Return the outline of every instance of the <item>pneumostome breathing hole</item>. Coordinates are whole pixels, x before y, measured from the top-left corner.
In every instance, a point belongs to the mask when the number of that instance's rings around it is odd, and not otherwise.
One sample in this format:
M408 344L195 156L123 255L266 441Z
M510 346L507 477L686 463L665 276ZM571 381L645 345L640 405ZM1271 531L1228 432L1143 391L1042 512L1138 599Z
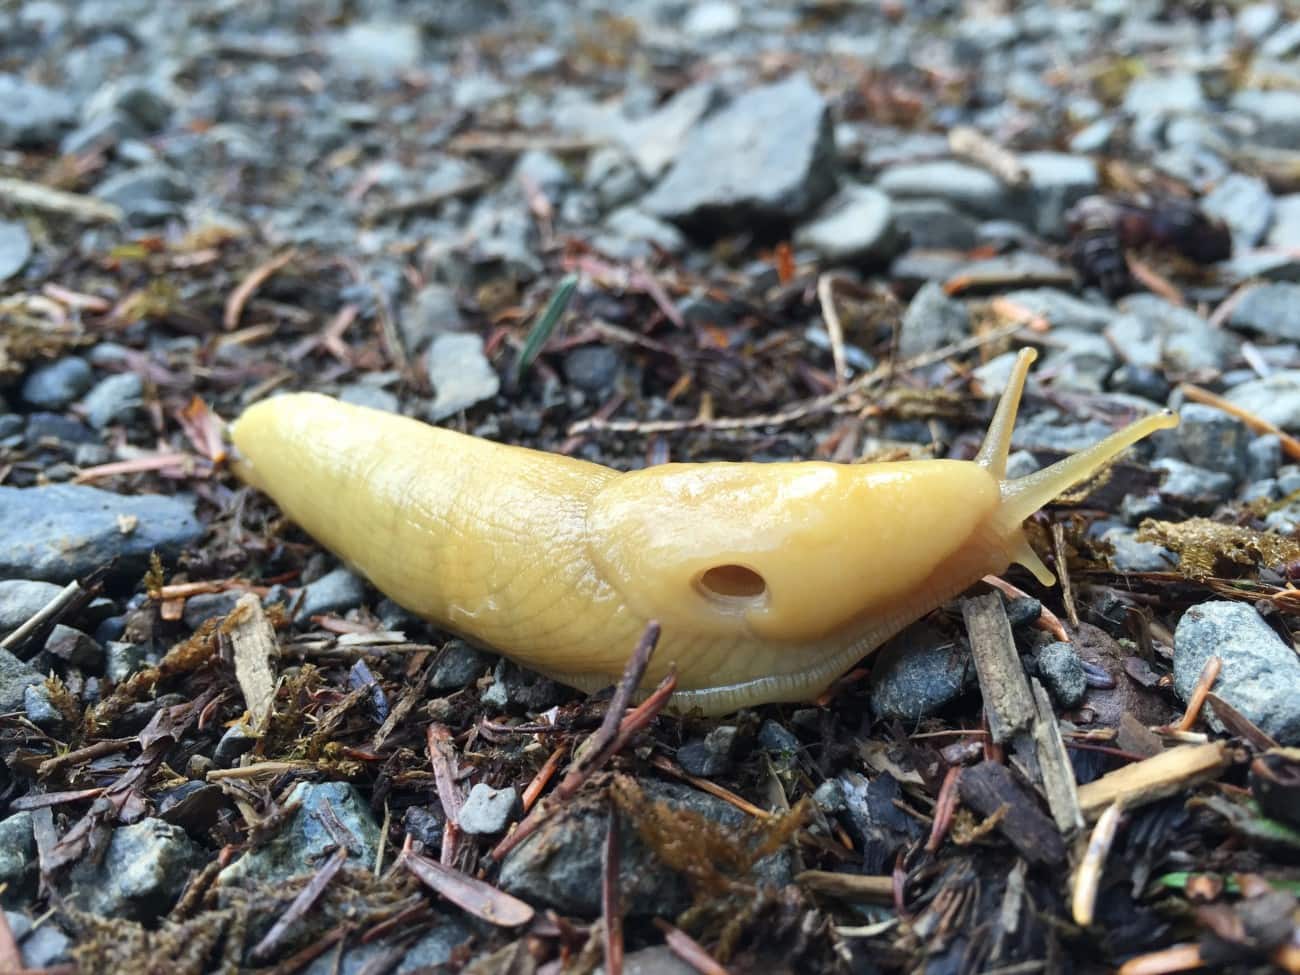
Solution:
M745 566L734 564L727 564L709 568L700 578L700 586L707 595L729 599L752 599L762 596L766 591L766 582L759 573Z

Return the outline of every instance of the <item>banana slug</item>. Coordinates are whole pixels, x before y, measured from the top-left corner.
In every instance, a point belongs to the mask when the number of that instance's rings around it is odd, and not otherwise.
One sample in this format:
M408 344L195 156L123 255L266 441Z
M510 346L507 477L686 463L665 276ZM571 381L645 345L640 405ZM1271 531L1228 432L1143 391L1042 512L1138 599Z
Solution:
M651 687L672 667L678 671L674 708L718 714L761 703L809 700L889 637L981 579L1019 562L1047 586L1055 580L1028 543L1021 522L1066 489L1088 478L1131 444L1178 421L1167 411L1140 419L1093 446L1024 478L1005 479L1011 433L1034 352L1023 350L974 461L932 460L850 465L818 462L669 464L626 473L568 457L488 441L309 393L281 395L250 406L233 426L236 476L271 496L289 517L405 608L566 684L591 692L616 680L647 621L659 620L663 633L644 680Z

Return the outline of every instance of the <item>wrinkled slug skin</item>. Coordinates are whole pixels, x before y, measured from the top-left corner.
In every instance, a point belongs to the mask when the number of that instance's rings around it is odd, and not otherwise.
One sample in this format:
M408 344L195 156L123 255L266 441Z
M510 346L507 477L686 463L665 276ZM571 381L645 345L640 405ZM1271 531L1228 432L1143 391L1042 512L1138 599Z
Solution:
M1055 466L1012 482L1002 479L1010 431L1032 353L1023 353L976 462L940 460L883 464L773 463L673 464L627 473L553 454L493 443L311 393L279 396L250 407L233 427L236 475L271 496L288 516L404 608L572 686L591 691L616 681L648 620L659 620L663 632L642 686L652 686L673 666L679 675L674 707L717 714L764 702L809 700L890 636L982 578L1019 561L1049 584L1052 577L1024 540L1020 522L1049 499L1095 472L1124 447L1174 419L1151 416Z

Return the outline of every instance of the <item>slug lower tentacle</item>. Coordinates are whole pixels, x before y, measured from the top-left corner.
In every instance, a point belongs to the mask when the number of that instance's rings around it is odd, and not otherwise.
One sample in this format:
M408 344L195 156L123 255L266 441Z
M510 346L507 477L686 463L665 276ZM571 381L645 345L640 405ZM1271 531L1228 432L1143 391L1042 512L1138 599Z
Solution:
M1066 489L1089 478L1129 445L1178 421L1168 412L1145 417L1090 448L1029 476L1008 482L1005 471L1014 419L1034 352L1022 351L976 459L848 465L816 462L671 464L625 473L566 457L482 440L314 394L283 395L250 407L234 426L237 476L270 495L293 520L405 608L561 681L589 692L616 680L647 621L660 621L662 638L643 681L650 687L674 666L679 677L675 708L717 714L765 702L809 700L889 637L990 573L1020 562L1047 585L1055 581L1022 534L1022 521Z

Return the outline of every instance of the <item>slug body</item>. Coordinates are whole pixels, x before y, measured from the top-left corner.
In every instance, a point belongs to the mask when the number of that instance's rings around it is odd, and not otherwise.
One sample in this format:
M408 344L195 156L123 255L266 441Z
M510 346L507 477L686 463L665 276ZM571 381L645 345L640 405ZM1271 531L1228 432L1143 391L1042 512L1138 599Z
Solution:
M648 620L659 620L663 632L644 681L650 687L674 666L679 678L673 706L715 715L764 702L809 700L886 639L984 577L1020 562L1047 585L1055 581L1024 538L1021 522L1056 495L1092 475L1130 444L1178 421L1169 413L1147 416L1081 453L1018 481L1004 478L1012 427L1033 352L1022 352L978 456L971 462L937 460L851 465L812 462L670 464L627 473L558 455L503 445L312 394L278 396L250 407L234 426L238 476L270 495L291 518L403 607L560 681L590 692L616 681Z

